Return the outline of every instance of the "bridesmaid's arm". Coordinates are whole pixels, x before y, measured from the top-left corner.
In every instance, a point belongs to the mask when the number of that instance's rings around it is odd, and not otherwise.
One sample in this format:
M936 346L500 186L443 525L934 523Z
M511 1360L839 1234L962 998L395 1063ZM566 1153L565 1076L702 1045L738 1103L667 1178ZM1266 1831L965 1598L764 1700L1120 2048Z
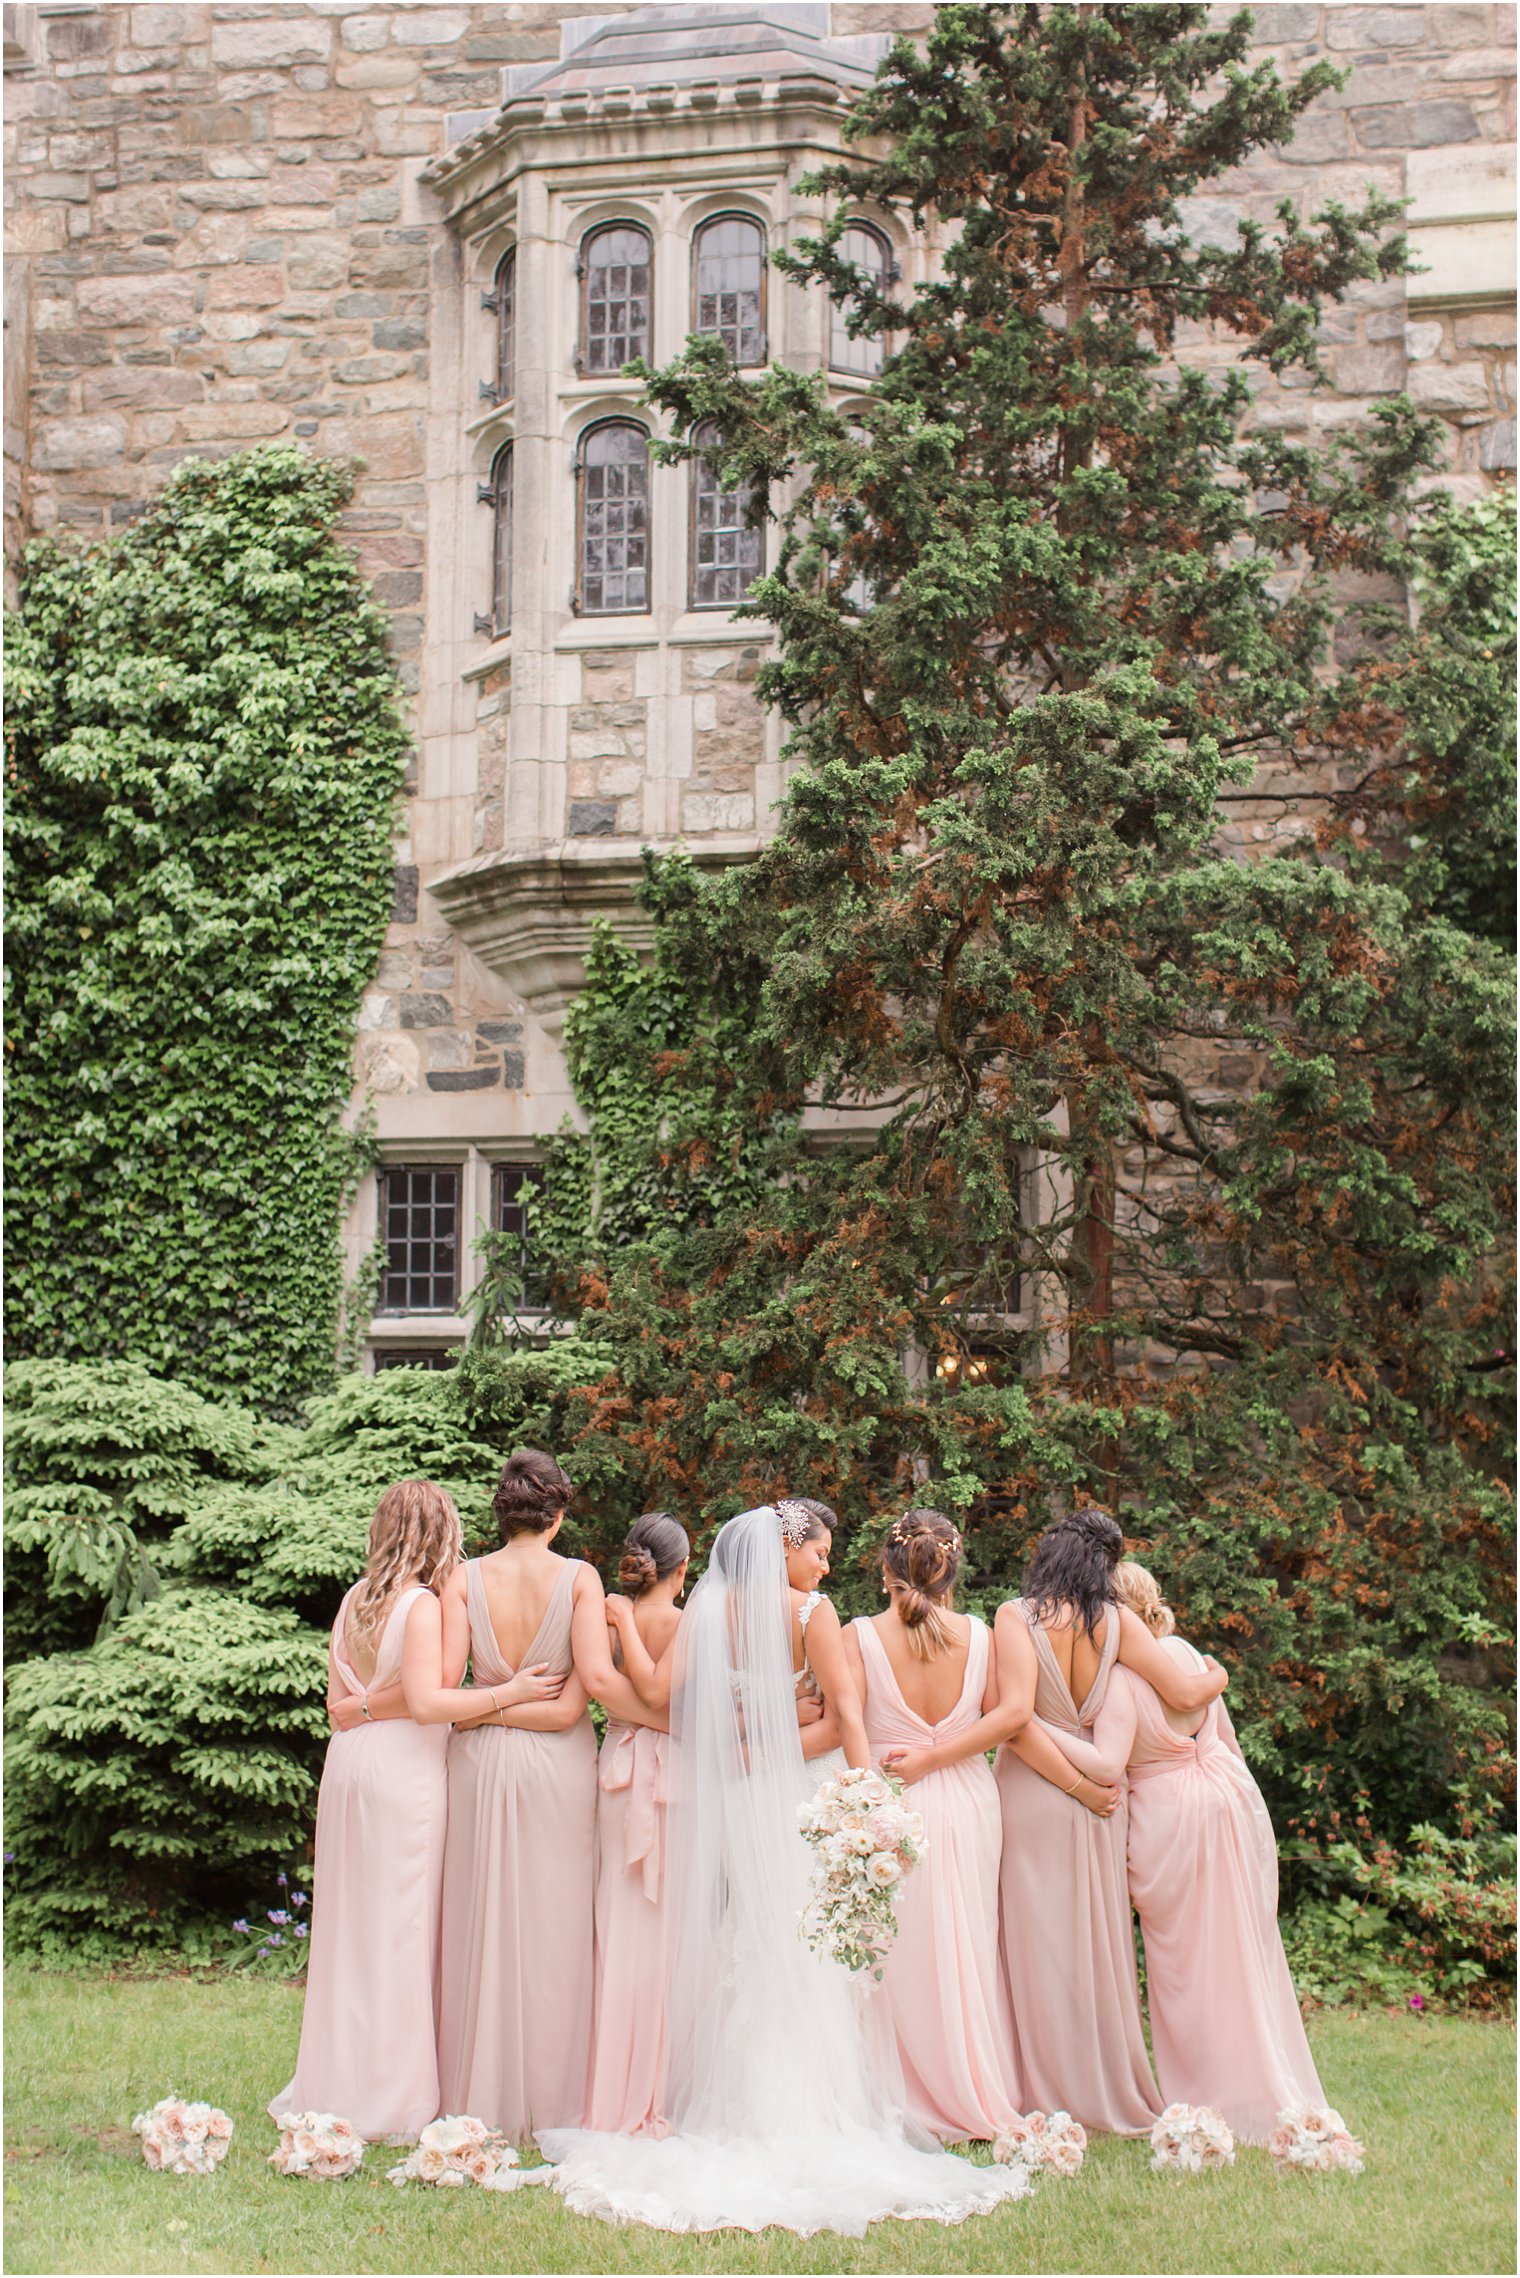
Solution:
M451 1572L442 1594L442 1658L441 1681L447 1688L461 1686L470 1651L470 1627L465 1566L461 1563Z
M406 1619L400 1687L387 1689L403 1696L402 1712L421 1724L490 1722L497 1712L521 1705L553 1701L563 1685L561 1674L542 1664L518 1672L511 1680L494 1687L448 1688L441 1684L444 1618L438 1600L430 1594L416 1600ZM492 1704L482 1716L485 1702Z
M646 1704L627 1675L615 1668L611 1655L602 1582L592 1569L585 1565L575 1579L570 1633L575 1675L584 1692L597 1700L618 1721L667 1731L669 1715Z
M840 1741L851 1768L869 1768L870 1752L865 1732L859 1692L852 1676L837 1612L826 1598L821 1600L810 1617L807 1634L807 1656L828 1706L834 1710L840 1726ZM808 1727L809 1734L816 1732L818 1727Z
M1167 1705L1182 1713L1197 1713L1219 1697L1228 1685L1228 1672L1211 1659L1202 1670L1190 1670L1166 1650L1129 1607L1116 1608L1120 1625L1119 1662L1149 1683Z
M1013 1741L1027 1726L1033 1714L1037 1666L1026 1623L1006 1606L1000 1609L994 1624L988 1679L983 1694L983 1714L976 1722L938 1743L910 1750L890 1751L884 1762L911 1784L929 1771L946 1768Z
M1136 1703L1130 1683L1126 1680L1112 1685L1095 1722L1092 1743L1035 1718L1023 1737L1025 1741L1034 1733L1048 1740L1061 1760L1094 1779L1115 1783L1125 1770L1133 1746L1137 1721ZM1042 1763L1034 1763L1018 1742L1014 1750L1048 1778L1052 1776Z
M670 1644L657 1661L651 1657L633 1617L632 1601L621 1595L609 1593L604 1602L609 1623L615 1625L623 1662L623 1672L649 1710L662 1717L668 1715L672 1676L674 1633Z

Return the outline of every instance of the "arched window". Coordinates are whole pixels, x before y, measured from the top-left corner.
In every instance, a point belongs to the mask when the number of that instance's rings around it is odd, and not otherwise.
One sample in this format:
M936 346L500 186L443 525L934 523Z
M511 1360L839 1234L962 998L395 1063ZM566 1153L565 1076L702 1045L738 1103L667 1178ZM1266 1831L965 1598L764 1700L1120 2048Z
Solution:
M649 607L649 461L647 432L632 421L610 421L594 427L583 437L577 463L578 493L578 560L577 607L585 615L639 612Z
M850 303L832 303L829 363L832 370L869 377L880 371L885 355L885 340L881 334L852 338L845 325ZM894 271L889 244L880 231L864 223L851 223L844 231L837 245L840 258L867 274L878 291L884 290Z
M516 247L511 247L504 254L497 268L491 293L485 296L485 305L496 315L496 373L493 399L499 403L511 401L515 392L515 287Z
M731 607L741 600L750 583L762 573L764 550L763 530L749 521L755 485L742 481L729 490L721 489L715 469L704 456L691 460L688 602L692 609ZM704 422L692 438L698 445L717 441L717 430L713 422Z
M617 374L630 359L649 355L652 261L650 238L643 229L631 224L611 224L589 234L581 249L582 309L580 368L586 374Z
M493 462L488 492L493 514L493 554L491 628L495 635L503 635L510 629L513 520L513 448L508 444L499 450Z
M753 366L765 362L765 304L766 266L764 233L757 221L738 215L722 215L703 223L695 235L693 262L693 330L721 338L736 366Z

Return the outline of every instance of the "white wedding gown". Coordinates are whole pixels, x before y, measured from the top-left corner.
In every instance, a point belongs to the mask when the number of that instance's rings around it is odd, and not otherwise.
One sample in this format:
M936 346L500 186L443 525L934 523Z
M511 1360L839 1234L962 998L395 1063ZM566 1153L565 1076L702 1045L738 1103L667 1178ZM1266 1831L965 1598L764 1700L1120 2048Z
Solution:
M575 2211L682 2232L778 2226L805 2236L825 2229L854 2236L885 2216L955 2223L1028 2192L1022 2168L977 2165L909 2136L890 2086L893 2063L867 2030L865 1985L805 1948L797 1930L810 1872L797 1814L815 1787L797 1735L784 1556L776 1513L765 1507L725 1525L678 1633L667 1826L667 2072L662 2107L670 2132L661 2137L546 2130L538 2140L554 2171L547 2178Z

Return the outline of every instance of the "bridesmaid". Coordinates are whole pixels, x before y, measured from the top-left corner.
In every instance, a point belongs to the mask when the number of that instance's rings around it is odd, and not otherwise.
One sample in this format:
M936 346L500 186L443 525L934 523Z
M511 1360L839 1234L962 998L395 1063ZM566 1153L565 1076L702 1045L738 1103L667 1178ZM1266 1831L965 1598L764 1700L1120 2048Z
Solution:
M1167 1707L1150 1684L1121 1669L1096 1722L1091 1745L1061 1731L1053 1735L1072 1762L1108 1778L1129 1772L1128 1869L1145 1945L1150 2015L1157 2076L1166 2101L1212 2105L1245 2142L1266 2143L1283 2108L1296 2103L1323 2105L1323 2091L1310 2052L1277 1925L1277 1851L1270 1819L1221 1700L1190 1716ZM1115 1570L1119 1596L1183 1669L1203 1669L1203 1657L1175 1633L1175 1620L1148 1570L1127 1561Z
M594 2023L586 2127L610 2133L661 2132L656 2107L664 2054L663 1876L670 1670L690 1549L687 1533L670 1513L657 1511L640 1517L626 1538L618 1572L623 1595L607 1598L608 1619L618 1632L618 1656L661 1726L653 1728L609 1718L598 1761Z
M273 2116L291 2109L331 2112L349 2120L366 2139L414 2138L438 2110L434 2007L447 1798L447 1732L411 1723L399 1687L405 1649L439 1630L437 1596L461 1558L461 1525L451 1497L429 1482L412 1479L386 1490L371 1521L365 1574L343 1597L331 1634L327 1702L336 1730L329 1745L318 1798L313 1915L305 2005L295 2077L268 2107ZM540 1687L525 1673L513 1698L533 1697Z
M472 2116L523 2143L540 2129L581 2124L590 2056L596 1813L596 1740L587 1711L588 1687L630 1723L648 1718L631 1685L612 1668L601 1583L589 1565L551 1551L574 1490L552 1456L522 1449L508 1458L494 1500L502 1548L453 1572L443 1597L443 1674L457 1681L469 1653L476 1688L501 1687L537 1663L564 1680L557 1699L527 1706L499 1705L454 1733L449 1749L438 2055L440 2109Z
M998 2138L1019 2113L1008 1998L998 1968L998 1896L1001 1823L996 1782L984 1754L923 1770L911 1800L926 1822L927 1853L897 1893L898 1930L875 1999L895 2037L909 2119L941 2142ZM873 1755L890 1770L907 1750L931 1751L969 1726L996 1703L987 1624L951 1609L962 1546L956 1526L938 1511L915 1508L894 1523L884 1549L883 1574L890 1607L874 1618L853 1620L845 1634L846 1654L863 1697L865 1730Z
M1014 2014L1017 2059L1024 2093L1034 2107L1066 2109L1088 2129L1134 2135L1148 2133L1161 2107L1143 2038L1126 1867L1127 1818L1123 1806L1106 1818L1074 1810L1062 1792L1005 1745L996 1764L1004 1827L1001 1879L1002 1953ZM1198 1711L1225 1688L1222 1669L1180 1670L1132 1613L1120 1613L1113 1578L1123 1548L1122 1530L1106 1511L1090 1507L1073 1513L1037 1541L1022 1596L997 1612L999 1715L1011 1737L1036 1715L1056 1731L1087 1738L1104 1705L1120 1655L1182 1708Z

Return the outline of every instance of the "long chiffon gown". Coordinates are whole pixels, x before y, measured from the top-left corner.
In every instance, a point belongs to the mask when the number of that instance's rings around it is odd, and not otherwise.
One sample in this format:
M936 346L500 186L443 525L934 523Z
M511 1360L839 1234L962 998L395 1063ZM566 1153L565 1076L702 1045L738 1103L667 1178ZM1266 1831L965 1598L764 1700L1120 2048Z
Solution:
M453 1734L448 1749L449 1816L443 1880L443 1923L438 2064L442 2111L471 2116L523 2143L539 2128L579 2126L585 2102L591 2030L596 1829L596 1739L587 1715L562 1732L539 1732L492 1725ZM570 1672L572 1594L581 1561L566 1559L522 1665L541 1663ZM465 1567L474 1682L501 1685L516 1673L505 1661L491 1622L478 1560Z
M586 2127L615 2134L662 2130L657 2105L664 2054L665 1972L663 1892L668 1735L609 1719L598 1761L595 2003Z
M981 1754L923 1776L907 1798L925 1820L926 1854L898 1888L898 1933L873 2000L890 2025L900 2060L908 2118L942 2141L997 2138L1019 2112L1008 2001L998 1965L998 1893L1002 1832L996 1781ZM875 1623L858 1619L852 1626L860 1644L866 1683L863 1717L872 1755L946 1741L980 1718L991 1641L985 1623L973 1617L961 1696L948 1716L932 1726L907 1704Z
M434 2016L447 1805L447 1726L421 1726L399 1717L362 1723L329 1742L318 1798L312 1923L307 1988L295 2077L269 2105L270 2113L310 2110L343 2116L367 2139L414 2138L439 2110ZM368 1688L352 1667L345 1634L352 1590L345 1596L333 1629L333 1656L341 1683L355 1696L399 1682L406 1620L423 1588L403 1590L385 1621Z
M1167 2101L1209 2105L1221 2112L1239 2138L1260 2144L1271 2136L1279 2110L1298 2101L1319 2105L1325 2100L1309 2048L1277 1925L1278 1867L1272 1825L1253 1777L1235 1750L1223 1702L1212 1702L1195 1737L1174 1731L1153 1688L1121 1668L1116 1679L1132 1687L1138 1717L1129 1762L1129 1879L1144 1938L1153 2047L1159 2084ZM1176 1640L1192 1666L1202 1658Z
M1126 1867L1125 1805L1102 1819L1035 1772L1004 1746L994 1769L1002 1807L1001 1954L1012 2003L1017 2077L1030 2108L1065 2110L1090 2130L1132 2135L1147 2133L1162 2109L1143 2038ZM1034 1710L1045 1721L1088 1741L1112 1679L1120 1637L1117 1618L1106 1619L1098 1673L1079 1711L1045 1634L1022 1599L1014 1609L1029 1625L1039 1666Z

